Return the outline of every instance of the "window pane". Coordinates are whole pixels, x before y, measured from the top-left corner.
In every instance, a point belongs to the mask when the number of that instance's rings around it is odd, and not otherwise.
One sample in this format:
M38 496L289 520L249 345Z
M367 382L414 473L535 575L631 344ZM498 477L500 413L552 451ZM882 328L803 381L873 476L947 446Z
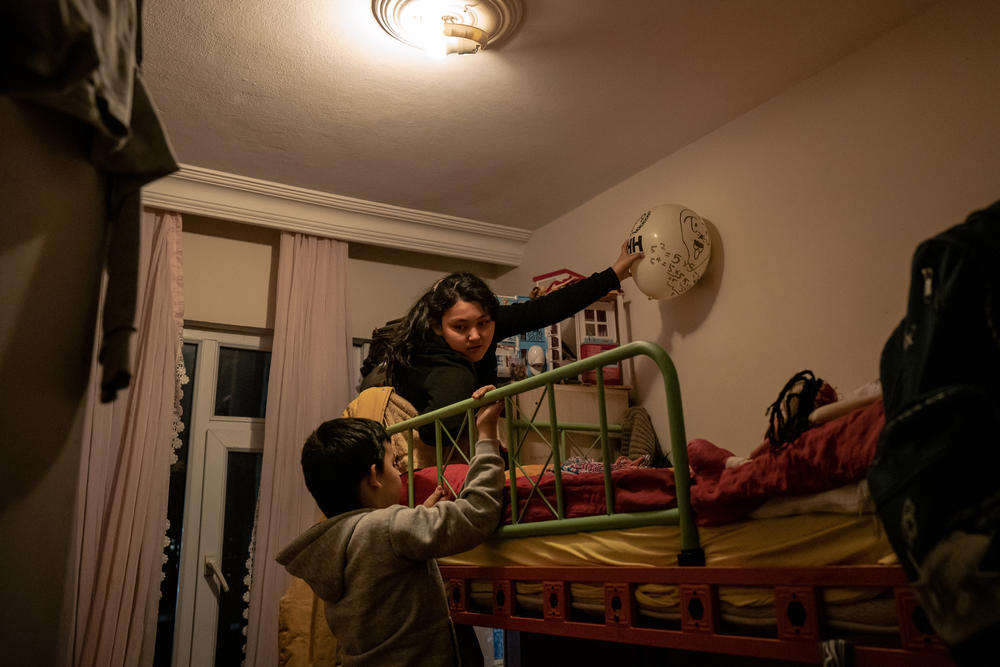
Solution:
M243 632L247 622L243 615L248 603L243 599L248 590L246 583L248 560L259 486L262 455L258 452L234 452L230 451L227 460L226 495L224 515L223 542L220 567L230 587L229 591L221 594L218 622L215 665L222 666L242 664L245 639Z
M216 391L215 416L263 418L265 413L270 359L270 352L227 347L219 347L219 365Z
M153 667L169 667L172 663L172 655L179 576L179 566L182 542L182 533L186 485L189 437L198 345L193 343L183 343L182 356L189 382L182 387L181 418L183 429L179 434L181 444L176 451L176 459L170 466L168 505L167 515L169 526L166 534L169 544L166 549L167 561L163 568L164 575L161 585L161 596L158 609L158 620Z

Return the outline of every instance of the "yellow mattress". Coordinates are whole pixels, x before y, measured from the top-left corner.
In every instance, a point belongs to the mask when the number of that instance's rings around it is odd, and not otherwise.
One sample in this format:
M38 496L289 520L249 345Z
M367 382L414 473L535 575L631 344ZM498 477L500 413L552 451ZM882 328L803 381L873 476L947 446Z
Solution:
M699 535L708 566L731 567L796 567L894 563L895 556L875 515L809 514L805 515L754 520L721 526L699 528ZM650 526L623 530L504 540L493 538L473 550L440 560L441 565L521 566L676 566L681 530L676 526ZM676 608L679 601L678 588L669 585L648 584L637 587L636 598L641 610L653 614ZM773 594L769 588L727 587L719 589L720 603L733 608L773 607ZM877 589L827 589L822 592L827 605L859 602L875 598L883 592ZM586 584L572 584L571 596L577 600L576 607L586 607L589 589ZM529 597L536 593L531 582L519 582L517 596L530 606ZM593 604L597 605L597 586L594 591Z
M873 514L851 515L830 513L760 519L725 525L699 528L699 535L708 566L745 567L786 566L815 566L845 564L873 564L892 554L892 549ZM495 566L519 565L532 566L676 566L680 542L679 526L648 526L640 528L527 538L509 539L492 538L472 550L439 560L441 564Z

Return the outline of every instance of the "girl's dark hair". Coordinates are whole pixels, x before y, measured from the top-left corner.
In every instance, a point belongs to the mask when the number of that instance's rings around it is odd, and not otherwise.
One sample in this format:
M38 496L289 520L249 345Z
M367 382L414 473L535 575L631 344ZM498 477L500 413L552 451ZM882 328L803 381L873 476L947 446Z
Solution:
M458 301L478 303L491 318L495 319L499 308L499 302L487 284L479 277L467 272L449 274L436 282L434 286L420 297L407 314L394 328L390 336L389 346L385 361L388 383L395 384L402 369L412 366L413 355L433 333L433 326L440 326L443 314Z
M325 515L329 517L348 511L360 508L359 483L368 474L372 464L381 473L384 468L385 448L389 438L383 426L374 420L359 418L337 418L323 423L309 436L303 447L301 461L306 486Z
M810 428L809 415L817 405L817 399L824 384L824 380L818 378L809 370L803 370L793 376L782 389L776 401L767 408L765 412L770 418L765 437L772 451L776 451L795 439Z

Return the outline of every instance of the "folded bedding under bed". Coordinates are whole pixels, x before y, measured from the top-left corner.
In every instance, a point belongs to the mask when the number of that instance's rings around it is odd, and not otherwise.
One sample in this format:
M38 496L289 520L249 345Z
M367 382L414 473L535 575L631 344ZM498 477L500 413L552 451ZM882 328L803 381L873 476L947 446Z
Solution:
M873 514L811 514L751 520L699 529L708 567L804 567L838 565L889 564L896 561L892 549ZM623 530L515 539L491 539L473 550L441 560L440 565L509 566L565 566L570 579L573 566L665 567L676 566L676 554L672 547L681 539L678 526L650 526ZM827 623L832 627L882 634L897 632L896 605L891 589L887 588L828 588L821 591ZM772 588L719 586L720 619L743 627L775 625L774 596ZM678 586L659 584L638 584L634 593L639 614L653 620L674 621L680 618L680 598ZM573 612L602 619L604 612L604 588L598 585L570 581L568 601ZM514 592L521 613L534 614L542 608L542 582L515 581ZM492 582L472 581L470 592L472 603L488 609L492 592Z

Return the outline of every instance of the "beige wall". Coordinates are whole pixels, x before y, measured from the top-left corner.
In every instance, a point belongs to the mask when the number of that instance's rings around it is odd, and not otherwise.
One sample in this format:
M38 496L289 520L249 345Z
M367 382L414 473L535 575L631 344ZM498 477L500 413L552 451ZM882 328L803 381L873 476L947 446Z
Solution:
M185 306L185 320L228 325L272 329L274 324L276 273L280 231L190 215L183 215L183 239ZM349 297L351 301L351 335L364 338L387 321L403 315L416 298L443 274L453 271L472 271L487 278L494 276L497 269L491 265L472 261L352 244L349 250Z
M500 290L525 285L532 274L564 266L588 272L607 265L639 213L661 203L683 203L710 221L714 235L713 260L705 279L690 292L673 301L650 301L627 283L633 339L656 340L672 354L680 375L688 438L702 437L743 455L759 443L766 426L765 410L791 375L808 367L844 392L876 378L881 347L904 311L910 258L916 243L1000 197L1000 54L995 45L1000 29L1000 2L945 2L823 72L623 182L541 229L532 239L523 266L496 281ZM637 389L665 441L664 393L647 372L639 374Z
M185 319L249 327L274 329L274 289L276 282L276 270L280 233L276 230L215 220L193 215L182 215Z
M352 244L349 253L349 267L351 310L353 336L365 338L370 336L372 330L383 325L387 321L404 315L416 299L444 274L459 271L469 271L489 280L496 275L497 269L492 265L475 261L433 256L375 247Z

